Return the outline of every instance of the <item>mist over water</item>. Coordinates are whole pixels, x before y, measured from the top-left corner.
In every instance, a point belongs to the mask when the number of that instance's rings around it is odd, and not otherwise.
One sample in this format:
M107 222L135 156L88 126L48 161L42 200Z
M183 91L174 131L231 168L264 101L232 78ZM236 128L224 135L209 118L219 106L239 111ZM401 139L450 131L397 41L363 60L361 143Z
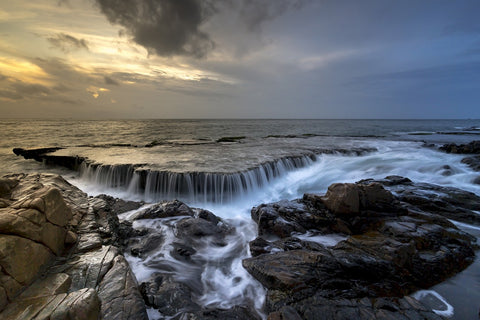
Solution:
M400 175L417 182L425 182L467 190L480 195L480 185L472 183L480 175L461 162L463 156L438 152L436 146L448 142L465 143L479 138L480 121L470 120L444 121L312 120L150 120L146 121L63 121L1 122L0 133L5 137L0 144L0 173L29 172L50 172L62 174L66 179L90 195L105 193L128 200L140 200L152 203L164 200L180 199L192 207L210 210L234 228L226 246L219 246L207 238L196 245L199 249L192 257L194 263L182 263L169 254L176 239L176 224L181 218L133 221L133 227L150 229L164 236L164 244L158 251L144 259L126 255L138 280L142 282L160 270L188 283L195 288L196 301L202 305L225 308L252 302L260 311L266 292L241 266L241 261L250 255L247 243L257 236L256 225L250 218L250 211L253 206L285 199L301 198L304 193L324 193L330 184L337 182L353 182L369 178L380 179L390 175ZM55 167L50 167L14 156L11 151L13 147L35 148L49 146L67 147L58 155L79 155L90 160L77 172ZM457 289L468 284L478 288L480 284L469 269L464 274L471 274L453 285L446 283L439 290L446 300L458 309L462 302L448 296L458 295ZM332 246L343 239L340 235L304 234L296 236ZM217 140L223 137L242 137L238 141L223 143ZM121 219L131 220L135 212L122 214Z

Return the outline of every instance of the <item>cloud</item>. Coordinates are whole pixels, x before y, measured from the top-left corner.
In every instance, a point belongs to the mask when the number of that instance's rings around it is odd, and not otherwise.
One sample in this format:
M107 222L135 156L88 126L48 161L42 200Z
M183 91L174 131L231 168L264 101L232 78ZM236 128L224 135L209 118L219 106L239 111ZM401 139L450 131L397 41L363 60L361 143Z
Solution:
M46 38L53 46L58 48L64 52L69 52L73 50L82 49L84 49L88 51L89 49L87 42L85 39L79 39L70 35L63 33L59 33L54 36Z
M190 0L179 1L175 0L143 0L139 1L129 0L96 0L102 12L111 23L123 26L128 34L132 36L134 41L139 44L161 56L186 55L201 58L214 47L214 43L207 34L199 30L200 25L213 13L210 1Z
M201 30L201 26L214 15L218 15L226 12L238 14L241 21L247 25L249 30L255 32L260 31L263 23L274 19L288 10L301 7L306 0L277 0L273 1L265 0L256 1L250 0L139 0L95 0L101 11L111 23L125 27L120 33L126 33L138 44L146 48L150 53L154 53L160 56L173 56L180 55L198 58L204 57L216 47L215 42L207 32Z
M110 78L112 77L106 76L104 77L105 83L105 84L110 85L114 85L118 86L119 84L119 82L114 79Z

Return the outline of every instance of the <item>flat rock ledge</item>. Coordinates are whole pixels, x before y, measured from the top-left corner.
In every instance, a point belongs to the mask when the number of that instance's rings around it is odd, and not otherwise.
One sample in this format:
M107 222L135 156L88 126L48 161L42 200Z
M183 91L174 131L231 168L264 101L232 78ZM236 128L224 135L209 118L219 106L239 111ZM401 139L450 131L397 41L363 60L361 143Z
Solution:
M56 175L40 174L16 174L0 177L0 319L133 319L148 319L144 303L137 284L128 264L122 254L124 233L132 231L120 224L116 214L136 208L141 205L107 197L88 198L86 194Z
M471 211L474 202L480 200L475 195L456 189L414 184L408 179L400 177L389 177L381 181L366 180L356 183L332 184L325 195L305 194L303 199L261 205L252 209L252 218L258 225L259 237L250 243L252 258L243 260L243 266L268 289L265 308L269 320L296 319L436 319L443 318L410 296L416 290L428 288L462 270L473 261L475 237L456 229L455 225L441 215L445 213L448 218L452 218L453 207L462 208L461 201L454 202L449 195L461 195L473 201L465 201L462 218L468 220L465 213ZM434 200L437 206L429 206L433 192L438 197ZM321 238L342 240L322 243ZM426 187L430 187L431 195L421 191ZM396 196L383 187L396 189ZM437 210L444 203L446 210Z

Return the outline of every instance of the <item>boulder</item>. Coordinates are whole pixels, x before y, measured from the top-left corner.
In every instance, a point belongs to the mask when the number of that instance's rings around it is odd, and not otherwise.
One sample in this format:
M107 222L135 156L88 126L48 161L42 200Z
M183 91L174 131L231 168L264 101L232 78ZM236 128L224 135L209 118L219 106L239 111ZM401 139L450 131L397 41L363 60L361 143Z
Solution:
M35 209L45 214L47 220L51 223L64 228L72 217L72 212L65 202L59 190L51 187L44 187L30 195L29 195L13 204L14 208L27 208Z
M136 214L134 219L150 219L171 217L180 216L193 216L194 212L192 209L182 202L177 200L167 201L156 204Z
M53 256L50 250L44 246L33 241L21 237L10 235L0 235L0 266L18 282L25 285L30 283L45 264L52 260Z
M365 184L341 183L337 183L330 185L325 196L321 198L326 207L335 214L357 214L364 210L384 211L389 212L394 210L398 207L395 203L395 199L391 193L383 188L382 184L376 183Z

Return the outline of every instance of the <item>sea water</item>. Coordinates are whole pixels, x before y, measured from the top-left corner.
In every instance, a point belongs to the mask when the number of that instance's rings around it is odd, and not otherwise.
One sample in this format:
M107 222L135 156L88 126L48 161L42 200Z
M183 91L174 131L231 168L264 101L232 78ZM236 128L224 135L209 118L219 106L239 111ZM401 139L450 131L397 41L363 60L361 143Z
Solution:
M220 248L207 244L193 257L201 262L194 267L183 265L169 256L170 244L174 239L175 220L147 220L134 223L134 227L147 227L165 235L165 246L157 254L144 260L126 255L139 281L145 281L155 270L146 266L154 259L156 264L169 263L177 277L198 282L199 293L196 298L197 302L206 306L225 308L251 301L260 309L266 291L241 267L241 260L249 256L248 242L256 237L256 227L250 218L250 209L262 203L299 198L305 193L324 193L330 184L336 182L353 182L368 178L383 178L389 175L405 176L416 182L425 182L464 189L480 195L480 186L472 182L480 175L461 162L463 156L440 152L436 148L444 143L465 143L480 138L480 120L133 120L117 121L35 120L1 120L0 125L0 173L33 172L50 172L62 174L66 179L90 195L105 193L126 199L153 202L178 198L192 207L200 207L210 210L236 229L227 247ZM479 258L471 266L456 276L432 288L433 293L424 292L416 294L420 299L430 299L440 314L460 319L476 317L480 301ZM89 158L76 172L61 168L45 166L32 160L26 160L11 153L14 147L30 148L45 147L65 147L55 154ZM343 238L339 235L324 237L313 234L305 234L300 237L332 246ZM478 227L459 224L459 227L478 237ZM126 213L120 219L131 219L131 213ZM149 311L154 319L155 311Z

